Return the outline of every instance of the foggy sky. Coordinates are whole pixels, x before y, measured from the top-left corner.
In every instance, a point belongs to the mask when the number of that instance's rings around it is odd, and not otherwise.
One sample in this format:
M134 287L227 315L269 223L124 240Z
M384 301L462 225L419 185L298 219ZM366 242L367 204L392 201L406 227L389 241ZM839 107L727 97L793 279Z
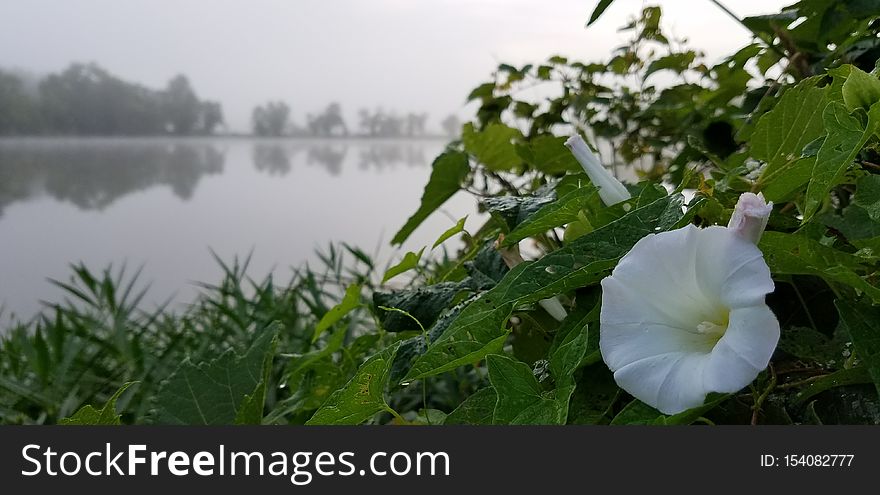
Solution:
M305 113L318 111L331 101L339 101L352 124L358 107L431 112L430 129L437 129L439 119L451 112L468 115L463 100L471 88L484 81L499 62L518 64L544 61L549 55L560 54L589 61L609 59L609 53L629 36L615 31L646 4L660 4L672 34L689 38L691 46L705 51L711 62L749 42L749 33L707 0L617 0L594 26L583 28L596 0L241 0L0 0L0 67L26 70L40 75L61 70L72 62L96 62L119 77L159 89L176 73L187 74L201 98L220 100L231 130L248 131L252 107L269 99L285 99L292 107L292 119L302 125ZM725 0L725 4L739 16L774 12L792 0Z

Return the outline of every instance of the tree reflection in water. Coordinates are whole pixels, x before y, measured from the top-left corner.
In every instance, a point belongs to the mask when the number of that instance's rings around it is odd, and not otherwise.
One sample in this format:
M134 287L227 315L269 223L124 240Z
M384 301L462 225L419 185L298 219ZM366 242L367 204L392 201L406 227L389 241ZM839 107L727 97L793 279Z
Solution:
M226 148L224 141L212 139L32 138L20 139L0 139L0 217L8 205L45 196L70 203L83 210L103 210L125 195L159 186L168 186L175 196L185 201L191 199L201 178L205 176L223 173L226 159ZM399 166L422 167L428 164L424 153L425 143L420 141L302 140L261 140L251 143L251 156L254 168L261 173L282 177L293 172L297 154L303 153L300 163L322 166L332 176L341 176L347 158L352 154L361 170L392 170Z
M179 199L188 200L192 197L199 181L203 176L223 173L226 151L210 141L178 140L72 139L57 140L27 139L23 140L0 140L0 216L9 204L47 195L59 201L68 202L84 210L102 210L125 195L158 186L168 186Z
M344 164L350 148L356 149L358 166L362 170L378 170L393 169L400 165L411 167L422 167L428 164L424 153L425 143L416 141L412 142L388 141L375 142L355 141L345 141L337 142L326 140L292 141L273 140L253 143L252 156L254 166L258 171L273 175L284 176L291 172L295 155L305 151L305 165L318 165L324 168L333 176L338 176L343 172Z

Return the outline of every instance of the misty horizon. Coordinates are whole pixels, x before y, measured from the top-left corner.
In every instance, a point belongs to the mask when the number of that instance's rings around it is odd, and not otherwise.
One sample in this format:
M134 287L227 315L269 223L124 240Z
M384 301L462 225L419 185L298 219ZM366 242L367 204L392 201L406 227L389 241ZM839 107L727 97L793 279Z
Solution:
M431 114L431 128L438 130L440 120L451 113L466 121L474 109L466 104L466 95L479 82L487 79L500 63L522 64L540 62L556 54L587 60L601 60L626 38L616 30L645 3L659 4L668 12L665 22L675 34L689 37L689 45L705 52L710 62L748 42L750 34L709 2L642 1L634 0L615 2L600 22L584 30L590 2L568 0L554 3L552 8L521 2L447 0L425 4L388 0L372 2L252 2L249 9L226 3L127 2L124 6L103 0L57 4L40 1L0 5L4 29L0 31L0 67L38 77L61 71L73 63L95 63L122 79L158 89L177 74L185 74L202 97L222 103L228 131L238 133L250 131L253 108L274 100L289 104L291 120L304 126L307 114L318 114L328 103L339 102L347 122L356 122L361 109ZM740 16L771 12L787 2L747 0L728 6Z

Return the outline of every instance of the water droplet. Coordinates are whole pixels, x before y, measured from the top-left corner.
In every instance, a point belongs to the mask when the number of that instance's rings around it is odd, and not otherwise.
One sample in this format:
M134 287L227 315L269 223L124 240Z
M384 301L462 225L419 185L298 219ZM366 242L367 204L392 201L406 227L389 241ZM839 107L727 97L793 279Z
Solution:
M406 387L410 385L412 383L410 382L402 382L399 384L403 387Z
M632 208L632 206L630 203L627 203L623 204L623 209L625 212L629 212Z
M555 274L556 272L556 268L552 266L547 266L545 269L546 272L551 274Z

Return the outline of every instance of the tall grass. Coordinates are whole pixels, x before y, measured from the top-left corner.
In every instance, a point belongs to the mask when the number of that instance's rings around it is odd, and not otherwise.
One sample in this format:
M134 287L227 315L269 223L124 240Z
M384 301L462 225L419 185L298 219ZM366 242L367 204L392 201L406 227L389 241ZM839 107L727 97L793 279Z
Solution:
M194 362L206 361L230 348L242 351L251 343L254 331L277 321L283 326L277 347L280 358L276 360L267 405L270 411L284 396L286 362L322 344L311 342L313 326L336 301L348 283L357 282L371 289L375 267L372 258L356 248L345 245L318 252L319 268L305 266L295 271L292 278L279 286L271 275L256 281L247 276L250 256L227 263L214 256L224 273L216 285L202 283L199 297L182 310L172 311L166 303L153 310L143 310L147 290L140 271L108 268L96 273L82 264L72 266L70 281L52 281L65 292L61 302L47 303L45 309L30 322L16 322L0 333L0 423L53 424L87 404L101 404L126 381L138 382L117 403L125 422L149 422L153 399L160 386L187 357Z

